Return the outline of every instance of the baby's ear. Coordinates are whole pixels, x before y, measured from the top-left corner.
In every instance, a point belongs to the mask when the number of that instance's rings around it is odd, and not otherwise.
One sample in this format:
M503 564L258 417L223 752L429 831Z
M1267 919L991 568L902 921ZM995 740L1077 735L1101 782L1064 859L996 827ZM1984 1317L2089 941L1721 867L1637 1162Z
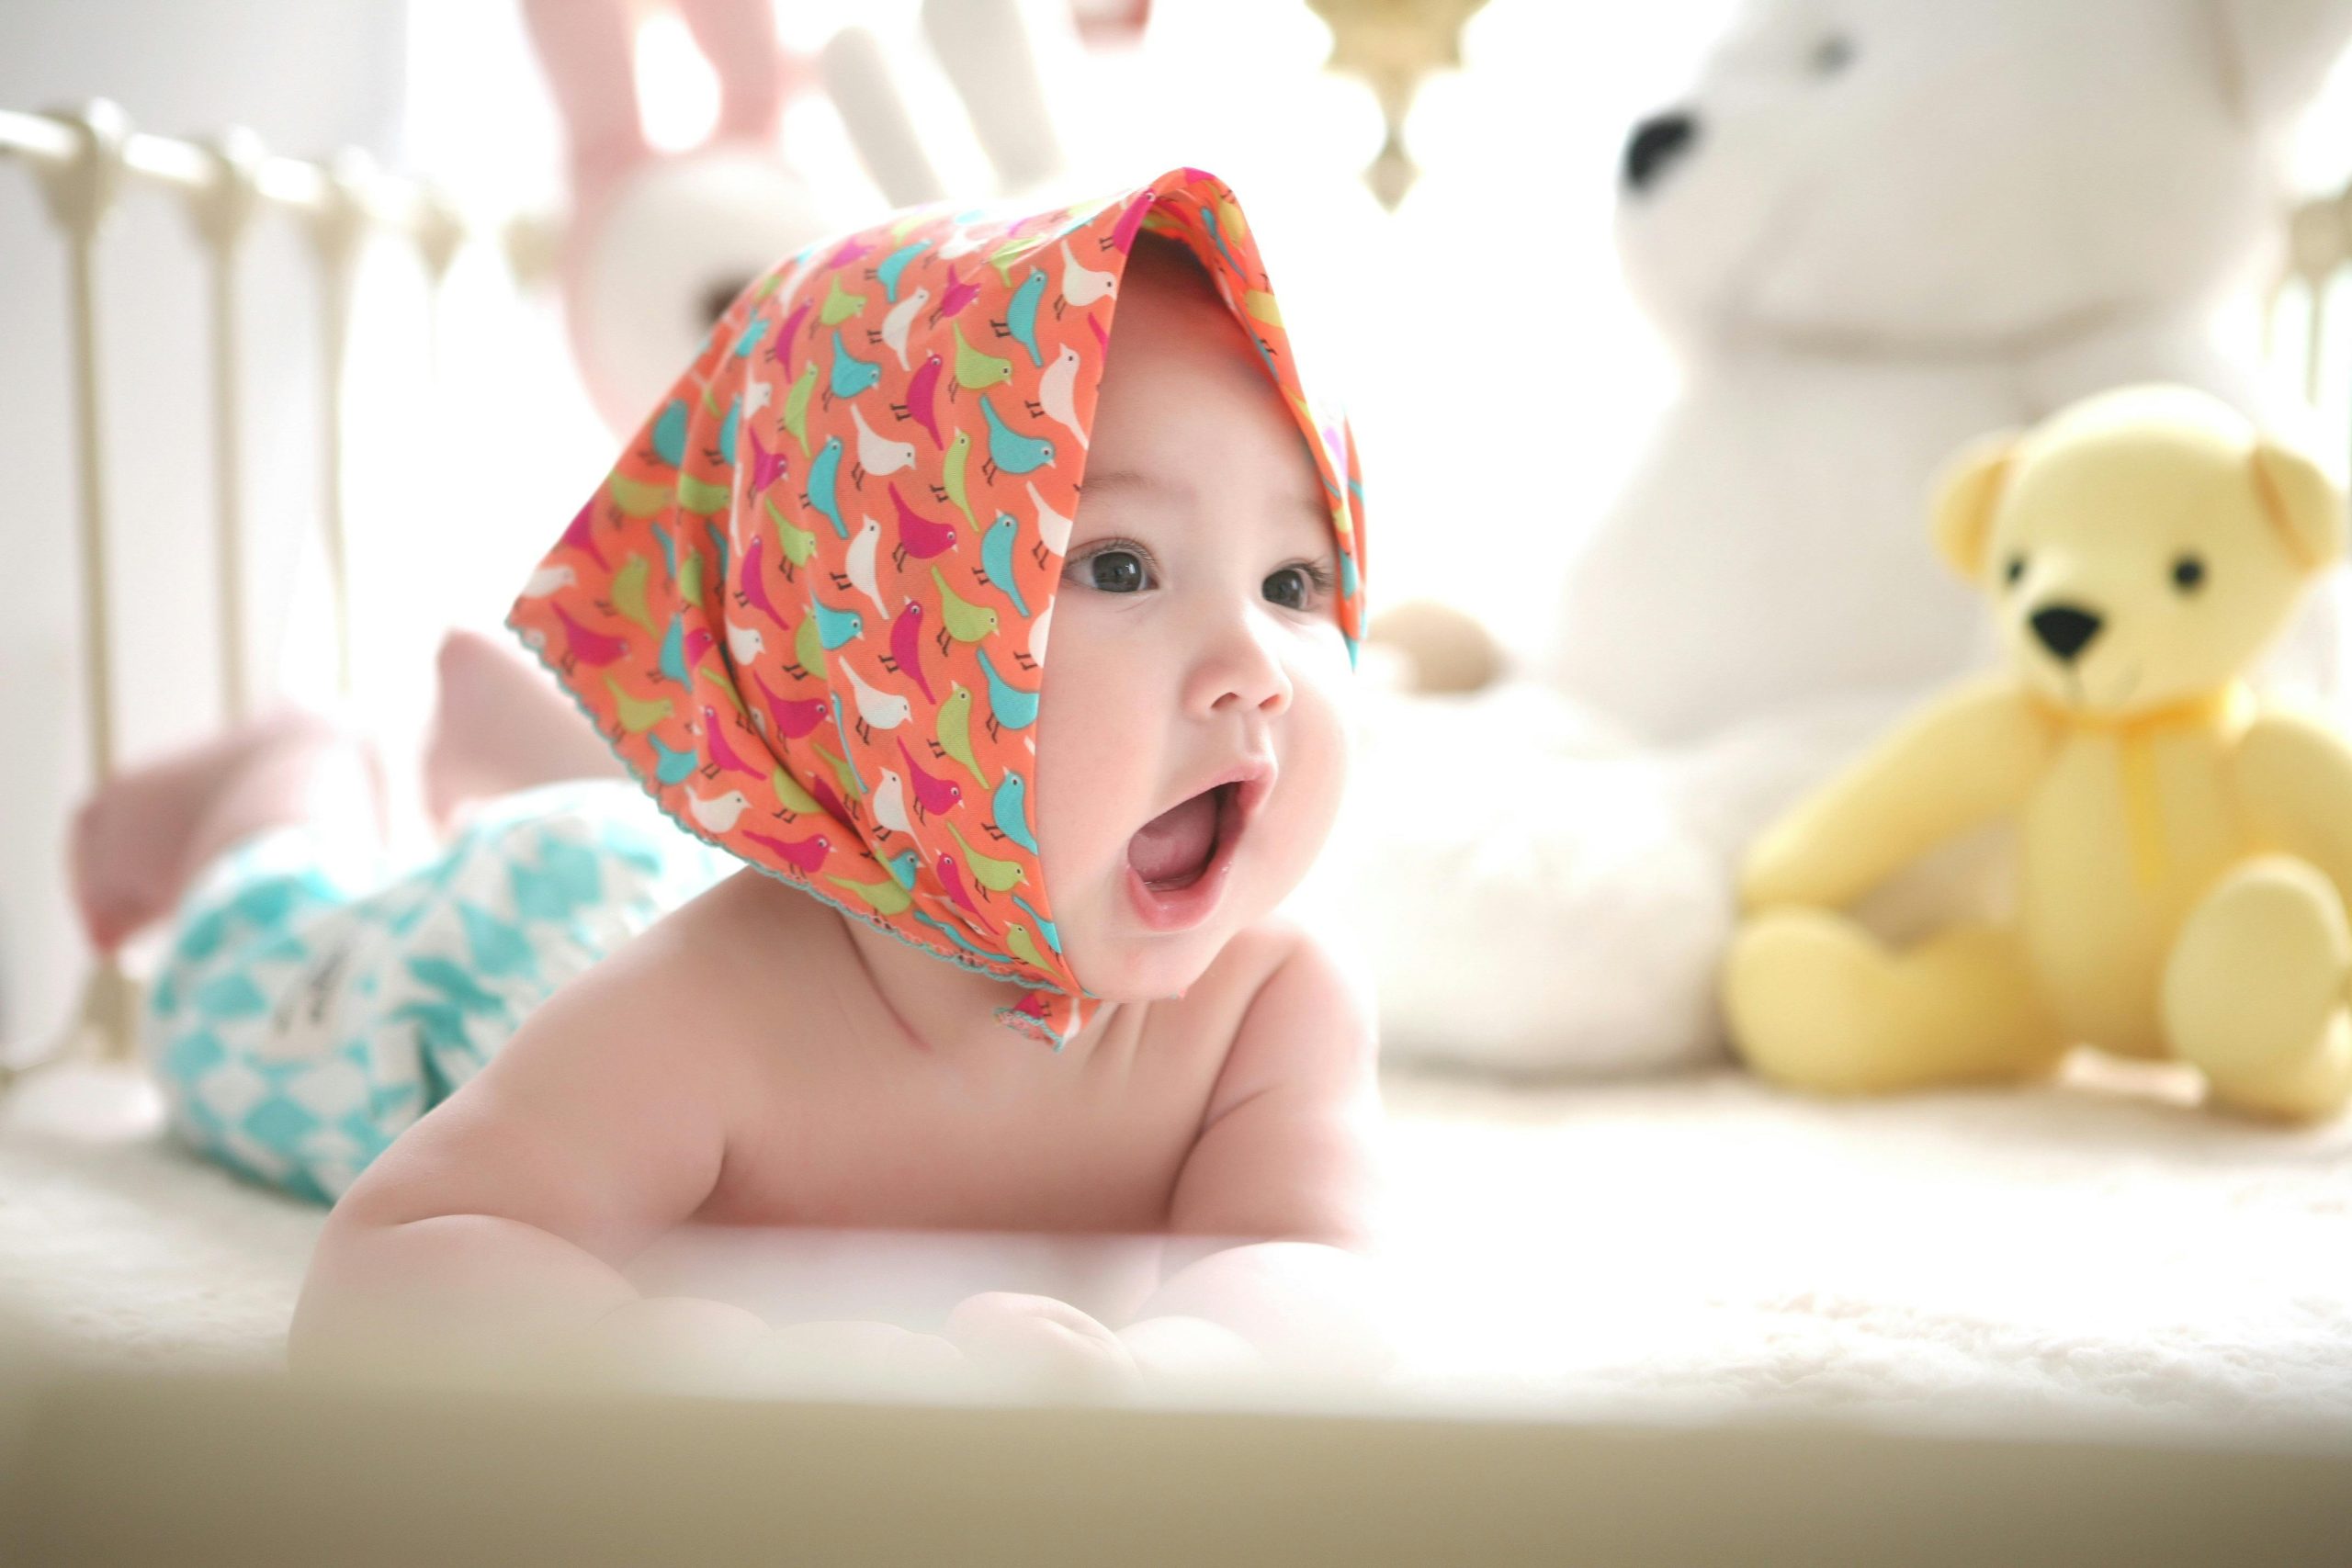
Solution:
M2015 442L2014 434L2006 432L1983 437L1966 446L1947 462L1935 482L1932 524L1934 545L1951 569L1973 586L1981 581L1992 520L2007 474Z
M2324 471L2307 457L2265 439L2257 442L2248 460L2256 498L2298 559L2312 572L2324 570L2343 556L2347 542L2344 496Z

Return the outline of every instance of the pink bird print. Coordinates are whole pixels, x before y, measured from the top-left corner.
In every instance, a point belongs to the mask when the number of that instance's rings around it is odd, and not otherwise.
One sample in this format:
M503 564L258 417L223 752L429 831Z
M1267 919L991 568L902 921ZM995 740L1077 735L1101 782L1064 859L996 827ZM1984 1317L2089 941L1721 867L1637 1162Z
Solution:
M601 568L609 572L610 569L594 540L593 530L594 510L600 496L592 496L578 511L561 536L561 543L582 550ZM936 442L937 434L934 425L933 434Z
M737 601L740 606L755 606L781 626L785 622L768 597L762 570L767 536L761 532L741 553L739 566Z
M788 378L794 374L791 345L802 323L807 320L812 308L810 302L803 301L783 321L769 349L769 357L783 367L785 375Z
M943 360L935 354L928 356L924 365L913 372L908 383L905 403L892 405L899 417L913 420L930 434L936 446L944 449L944 442L938 424L935 412L936 391L943 371Z
M564 627L566 649L562 662L568 672L576 663L599 668L616 662L627 652L627 644L622 638L599 632L577 622L558 604L551 606Z
M715 639L707 627L697 626L687 630L684 635L684 647L686 663L689 669L698 667L706 654L715 646Z
M754 830L745 829L741 836L764 847L806 876L813 875L823 863L830 850L830 841L820 833L797 841L786 841Z
M822 270L835 271L850 265L875 253L876 245L854 235L837 248L822 265Z
M796 700L780 697L769 689L755 670L752 674L775 729L786 739L801 739L813 730L829 716L829 705L821 698Z
M953 855L943 853L935 858L934 870L953 902L973 920L984 934L995 935L995 930L987 920L965 886L960 866Z
M1155 200L1153 194L1147 191L1134 197L1114 226L1113 232L1101 242L1106 249L1114 249L1123 254L1129 251L1147 214Z
M764 446L755 430L748 430L752 460L750 493L752 497L761 496L772 486L788 474L788 460L782 451L769 449Z
M894 551L894 563L902 569L907 555L929 560L955 546L956 536L952 525L933 522L920 515L907 504L894 482L888 487L896 513L901 541Z
M1099 347L1107 349L1108 340L1107 332L1097 316L1091 314L1086 318L1090 327L1097 339Z
M960 787L952 781L930 774L918 764L903 740L899 739L898 745L906 764L919 810L926 814L937 814L951 808L961 800Z
M922 605L911 596L891 625L889 638L890 652L888 664L896 671L911 679L929 703L937 701L922 667Z
M712 707L706 705L700 709L706 739L706 756L709 760L702 771L706 777L714 777L724 771L740 772L764 782L769 774L763 770L752 767L737 755L729 742Z
M977 283L960 279L952 262L948 268L946 283L940 303L931 313L929 324L935 327L942 319L955 317L979 297L980 289Z

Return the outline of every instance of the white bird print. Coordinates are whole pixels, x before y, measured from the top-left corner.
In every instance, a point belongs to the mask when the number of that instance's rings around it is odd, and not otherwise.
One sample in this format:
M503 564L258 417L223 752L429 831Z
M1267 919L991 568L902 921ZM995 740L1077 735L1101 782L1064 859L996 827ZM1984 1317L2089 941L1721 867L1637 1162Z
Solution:
M910 368L907 356L907 341L913 319L933 297L927 287L918 287L888 313L880 330L881 340L899 356L902 370Z
M544 597L573 584L576 580L573 569L568 565L559 565L534 571L522 589L522 596L533 598Z
M857 675L846 660L836 655L835 662L849 677L861 725L868 728L888 730L896 728L910 716L911 705L908 698L875 688Z
M1052 362L1045 369L1040 378L1038 400L1047 416L1069 429L1083 449L1090 445L1088 434L1081 426L1076 414L1074 395L1077 374L1080 365L1080 356L1073 346L1064 344Z
M1060 247L1066 266L1062 281L1062 297L1068 305L1084 309L1102 299L1114 297L1115 293L1116 275L1111 272L1085 267L1076 258L1065 240Z
M1049 603L1032 622L1028 639L1027 653L1032 661L1041 665L1045 658L1053 605Z
M877 521L869 516L864 518L858 534L853 540L847 552L847 574L853 587L868 597L886 621L890 614L879 592L876 571L881 526Z
M774 390L773 384L754 378L749 379L746 410L746 414L752 414L763 411L771 405Z
M886 768L880 772L879 779L869 798L876 822L886 829L913 835L913 827L908 817L904 795L903 782L898 773Z
M1027 488L1029 496L1037 512L1037 525L1041 538L1046 549L1053 555L1066 554L1073 521L1057 513L1043 501L1034 481L1028 481Z
M711 833L723 834L731 831L741 814L748 809L750 802L741 790L730 790L723 795L707 800L688 791L689 810L697 823Z
M935 253L941 259L953 260L978 250L984 243L977 230L957 230Z
M763 650L763 638L756 627L738 624L730 620L726 626L727 642L733 662L739 669L747 668L756 661Z
M917 451L911 443L893 441L874 431L865 421L855 403L851 403L851 412L857 434L858 462L868 476L880 477L911 467Z

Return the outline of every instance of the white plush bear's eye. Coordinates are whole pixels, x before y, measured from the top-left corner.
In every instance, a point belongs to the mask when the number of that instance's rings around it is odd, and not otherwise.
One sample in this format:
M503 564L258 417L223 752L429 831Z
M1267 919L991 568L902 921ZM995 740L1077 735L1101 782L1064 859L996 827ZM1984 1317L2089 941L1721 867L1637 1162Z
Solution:
M1851 63L1855 51L1851 39L1844 34L1824 35L1815 44L1809 62L1812 71L1817 75L1833 76L1842 72Z
M2012 555L2007 563L2004 572L2004 581L2007 585L2014 586L2020 581L2025 571L2026 562L2024 555Z
M2205 568L2200 558L2194 554L2180 556L2173 565L2171 576L2175 586L2184 592L2192 592L2201 586L2205 576Z

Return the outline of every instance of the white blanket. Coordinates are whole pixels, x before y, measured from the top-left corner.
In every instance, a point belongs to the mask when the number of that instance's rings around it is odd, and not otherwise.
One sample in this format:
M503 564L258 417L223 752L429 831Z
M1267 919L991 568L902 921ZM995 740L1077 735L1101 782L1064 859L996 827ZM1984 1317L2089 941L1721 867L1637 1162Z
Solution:
M2078 1073L2060 1087L1842 1104L1794 1100L1733 1073L1649 1083L1531 1089L1423 1077L1391 1078L1400 1313L1409 1384L1502 1394L1578 1415L1774 1414L1955 1417L1998 1426L2150 1417L2204 1429L2352 1424L2352 1123L2285 1132L2217 1119L2194 1107L2177 1078ZM74 1351L110 1361L212 1367L272 1365L322 1213L251 1187L177 1150L157 1129L153 1099L135 1078L79 1072L43 1077L0 1106L0 1308Z

